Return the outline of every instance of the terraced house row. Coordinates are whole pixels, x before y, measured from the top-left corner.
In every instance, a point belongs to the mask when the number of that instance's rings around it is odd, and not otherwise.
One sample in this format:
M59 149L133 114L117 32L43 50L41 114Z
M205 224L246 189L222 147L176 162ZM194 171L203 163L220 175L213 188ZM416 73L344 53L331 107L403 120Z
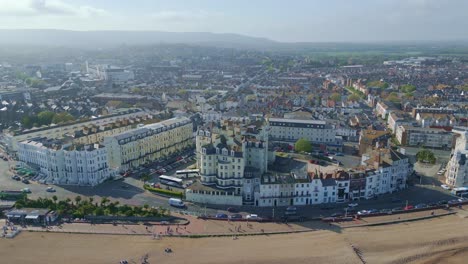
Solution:
M186 148L193 144L192 122L187 118L182 117L180 118L174 118L157 123L142 126L138 128L110 136L104 138L104 144L107 148L109 165L111 169L119 171L128 170L161 158L166 157L176 152Z

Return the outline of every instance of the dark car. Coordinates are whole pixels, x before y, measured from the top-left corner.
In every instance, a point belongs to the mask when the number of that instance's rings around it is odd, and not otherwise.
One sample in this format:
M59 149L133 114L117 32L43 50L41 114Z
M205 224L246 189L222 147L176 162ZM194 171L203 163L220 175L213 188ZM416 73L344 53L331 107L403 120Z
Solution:
M233 214L228 217L231 219L241 219L244 217L240 214Z
M18 181L22 180L21 179L18 175L14 175L13 177L12 175L12 179Z
M448 203L446 200L442 200L436 203L439 205L444 205Z
M233 207L229 207L228 209L227 207L227 211L231 213L236 213L239 211L237 209Z
M228 217L228 215L226 214L220 213L218 214L217 215L216 213L215 218L222 219L227 219Z
M413 208L418 209L427 208L428 206L426 204L422 203L420 204L418 204Z
M30 182L28 179L24 179L23 178L22 183L27 184L31 183Z

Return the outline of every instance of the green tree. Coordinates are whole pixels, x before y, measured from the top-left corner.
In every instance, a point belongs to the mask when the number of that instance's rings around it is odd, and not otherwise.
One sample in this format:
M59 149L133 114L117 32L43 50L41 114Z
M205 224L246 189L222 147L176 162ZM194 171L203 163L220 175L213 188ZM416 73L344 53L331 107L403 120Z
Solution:
M338 93L333 93L330 97L331 100L335 102L341 101L341 95Z
M354 94L349 95L347 99L350 101L359 101L360 97L356 94L352 93Z
M434 164L436 162L436 158L434 154L434 153L429 150L425 149L424 149L420 151L416 154L416 157L419 162L428 163Z
M145 182L149 181L151 178L151 176L150 175L146 173L143 173L140 175L140 179Z
M312 146L311 142L304 138L300 138L302 139L297 140L295 144L295 151L298 152L311 152L312 150Z
M37 117L39 125L50 125L55 115L55 113L50 111L43 111L39 113L38 113Z
M77 196L76 195L75 200L77 207L80 203L82 199L81 196Z
M71 121L74 121L75 119L72 115L67 112L60 112L62 113L55 114L52 119L52 123L57 124L63 123Z

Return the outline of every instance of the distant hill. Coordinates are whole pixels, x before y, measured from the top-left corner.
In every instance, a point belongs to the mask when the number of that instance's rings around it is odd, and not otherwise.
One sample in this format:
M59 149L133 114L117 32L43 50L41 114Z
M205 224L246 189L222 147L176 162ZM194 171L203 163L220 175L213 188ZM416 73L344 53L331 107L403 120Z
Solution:
M140 31L81 31L38 29L20 29L10 30L0 29L0 45L29 45L52 46L83 47L81 48L91 47L96 48L123 45L140 45L159 44L166 43L170 44L174 43L203 45L220 47L259 48L274 46L277 42L264 38L251 37L237 34L226 34L202 32L180 32Z

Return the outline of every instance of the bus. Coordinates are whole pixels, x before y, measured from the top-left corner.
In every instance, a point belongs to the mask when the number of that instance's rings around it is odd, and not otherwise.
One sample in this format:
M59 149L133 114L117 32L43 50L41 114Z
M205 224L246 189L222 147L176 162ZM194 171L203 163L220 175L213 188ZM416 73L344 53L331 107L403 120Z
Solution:
M188 169L186 170L180 170L176 171L176 176L180 177L181 178L186 178L199 176L199 169Z
M162 174L159 178L161 184L164 184L172 186L181 188L183 183L182 179L174 177L163 175Z
M453 188L451 192L453 195L458 196L463 196L467 194L468 194L468 187L459 187L457 188Z

